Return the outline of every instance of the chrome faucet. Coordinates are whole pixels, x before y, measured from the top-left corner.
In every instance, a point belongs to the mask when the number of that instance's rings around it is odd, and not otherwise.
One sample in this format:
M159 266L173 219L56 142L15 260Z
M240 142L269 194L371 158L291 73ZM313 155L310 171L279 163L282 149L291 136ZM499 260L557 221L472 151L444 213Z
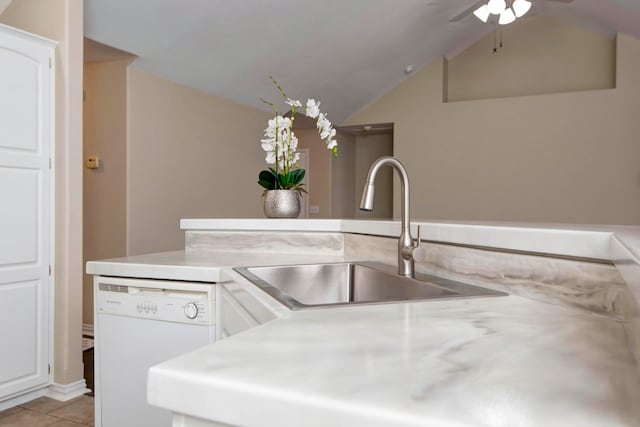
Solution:
M409 214L410 198L410 191L409 178L406 170L402 163L394 157L390 156L385 156L377 159L370 167L363 191L360 207L360 210L367 211L373 211L375 187L375 179L378 172L381 167L387 165L391 166L399 173L401 180L401 211L402 229L398 244L398 274L407 277L415 277L415 270L414 261L421 261L425 259L425 252L420 243L420 226L418 230L417 246L415 246L411 235Z

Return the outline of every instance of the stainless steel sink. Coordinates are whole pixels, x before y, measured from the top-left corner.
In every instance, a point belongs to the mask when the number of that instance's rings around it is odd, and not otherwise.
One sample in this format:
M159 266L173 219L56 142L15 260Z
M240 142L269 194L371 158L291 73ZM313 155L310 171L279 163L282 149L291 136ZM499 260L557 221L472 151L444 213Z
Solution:
M358 304L365 304L395 302L410 300L424 300L508 295L504 293L472 285L432 276L417 274L415 279L394 274L395 268L376 263L364 262L355 263L337 263L260 267L249 267L233 268L241 275L291 309L295 310L299 309Z

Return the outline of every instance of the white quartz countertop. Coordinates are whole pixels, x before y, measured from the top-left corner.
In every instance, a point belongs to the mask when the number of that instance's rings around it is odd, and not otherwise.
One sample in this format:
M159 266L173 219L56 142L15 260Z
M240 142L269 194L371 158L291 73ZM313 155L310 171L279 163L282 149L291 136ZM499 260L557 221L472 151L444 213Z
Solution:
M640 425L640 384L634 362L629 353L622 325L607 318L513 296L452 301L434 301L296 312L201 349L150 368L148 398L152 404L193 416L244 427L409 426L433 427L490 426L555 426L608 427Z

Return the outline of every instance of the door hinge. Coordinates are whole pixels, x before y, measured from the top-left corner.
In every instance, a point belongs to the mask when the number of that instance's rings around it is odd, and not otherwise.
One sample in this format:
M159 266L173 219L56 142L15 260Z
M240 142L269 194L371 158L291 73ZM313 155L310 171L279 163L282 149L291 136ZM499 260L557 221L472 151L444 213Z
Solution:
M49 158L49 169L53 168L52 167L52 160L53 159Z
M52 59L53 58L49 57L49 67L51 70L52 66Z
M51 366L52 365L48 364L48 375L52 374L51 373Z
M52 270L52 268L50 264L49 266L49 276L51 276Z

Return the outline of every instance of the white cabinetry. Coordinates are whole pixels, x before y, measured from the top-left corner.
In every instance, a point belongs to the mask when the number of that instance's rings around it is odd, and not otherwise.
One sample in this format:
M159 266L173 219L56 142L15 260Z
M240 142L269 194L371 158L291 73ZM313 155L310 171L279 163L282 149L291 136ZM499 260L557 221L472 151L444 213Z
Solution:
M46 386L49 382L51 312L50 308L51 284L49 272L52 255L52 179L50 167L53 129L53 74L54 42L0 24L0 349L0 410L3 406L2 401Z

